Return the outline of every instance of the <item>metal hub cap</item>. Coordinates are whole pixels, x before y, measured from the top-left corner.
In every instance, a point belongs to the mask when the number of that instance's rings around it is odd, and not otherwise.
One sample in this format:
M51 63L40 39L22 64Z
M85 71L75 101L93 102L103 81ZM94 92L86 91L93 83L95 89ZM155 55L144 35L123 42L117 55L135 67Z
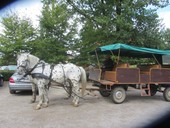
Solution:
M168 93L168 97L170 97L170 91L168 91L167 95Z
M116 97L117 99L121 99L122 97L123 96L121 91L117 91L116 93Z

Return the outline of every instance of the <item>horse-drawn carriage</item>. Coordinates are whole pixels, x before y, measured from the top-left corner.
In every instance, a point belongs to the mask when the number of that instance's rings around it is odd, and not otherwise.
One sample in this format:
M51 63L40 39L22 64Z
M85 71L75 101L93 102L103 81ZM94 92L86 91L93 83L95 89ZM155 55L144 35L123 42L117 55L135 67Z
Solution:
M95 50L92 54L96 54L98 62L99 68L97 69L93 69L89 71L89 79L95 83L93 84L99 86L99 91L102 96L107 97L111 96L112 101L118 104L123 103L126 97L126 91L129 86L141 90L141 96L153 96L155 95L157 91L162 92L165 100L170 102L170 66L166 65L164 65L163 60L163 56L168 55L170 55L170 50L162 50L147 48L132 46L119 43L117 44L113 44L100 47ZM148 64L142 65L132 66L128 63L117 63L112 70L108 71L102 71L99 61L99 53L116 55L119 57L123 57L138 58L152 58L154 59L156 63L152 64Z
M97 57L99 68L97 69L93 69L89 71L89 79L95 83L93 84L98 86L98 88L86 88L86 90L93 91L98 90L102 96L107 97L111 96L112 101L118 104L124 102L126 95L126 91L128 88L130 86L141 90L141 96L151 96L155 95L157 91L163 92L163 95L166 101L170 101L170 66L164 65L162 57L165 55L170 55L170 50L162 50L147 48L138 47L122 44L111 44L113 45L108 45L100 47L91 53L97 55ZM78 106L79 102L79 97L80 99L79 92L80 88L79 83L82 82L82 87L81 89L84 94L86 79L86 73L84 69L75 65L70 63L66 64L60 64L52 65L44 62L37 57L32 55L28 53L24 53L17 56L17 72L24 76L29 75L30 79L33 84L32 89L33 93L31 102L35 102L36 98L36 84L38 87L40 99L36 109L40 109L42 107L47 107L49 102L48 93L48 89L51 82L55 82L59 86L64 87L67 92L73 97L73 102L72 100L74 106ZM145 65L139 65L136 67L132 66L128 63L117 63L113 69L109 71L102 71L99 62L98 53L102 53L107 54L111 53L113 55L129 57L146 58L154 58L156 63L157 64Z

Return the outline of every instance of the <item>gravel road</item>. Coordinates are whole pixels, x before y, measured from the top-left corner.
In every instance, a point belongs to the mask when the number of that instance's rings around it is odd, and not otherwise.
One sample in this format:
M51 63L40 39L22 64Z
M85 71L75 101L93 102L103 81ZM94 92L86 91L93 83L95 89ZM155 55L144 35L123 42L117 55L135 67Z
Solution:
M158 92L155 96L151 97L140 97L140 91L135 89L129 88L127 92L127 98L123 104L116 104L112 103L111 99L102 97L98 92L94 92L97 96L95 97L90 95L86 96L86 100L81 99L79 107L73 107L71 104L71 99L67 100L65 98L67 93L61 88L50 88L49 93L49 98L50 100L49 107L38 110L33 110L37 103L31 104L29 102L31 98L31 92L19 92L16 94L10 94L8 88L7 81L4 86L0 88L0 128L141 128L151 123L167 114L170 109L170 103L165 101L164 100L162 94Z

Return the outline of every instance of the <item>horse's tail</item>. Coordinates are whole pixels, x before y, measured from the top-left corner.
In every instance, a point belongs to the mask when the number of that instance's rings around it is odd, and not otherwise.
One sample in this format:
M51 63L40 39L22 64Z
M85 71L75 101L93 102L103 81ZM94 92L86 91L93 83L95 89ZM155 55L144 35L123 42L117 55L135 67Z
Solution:
M81 71L81 81L82 85L82 89L81 93L82 91L82 97L85 93L87 80L86 75L86 71L83 69L85 68L79 67Z

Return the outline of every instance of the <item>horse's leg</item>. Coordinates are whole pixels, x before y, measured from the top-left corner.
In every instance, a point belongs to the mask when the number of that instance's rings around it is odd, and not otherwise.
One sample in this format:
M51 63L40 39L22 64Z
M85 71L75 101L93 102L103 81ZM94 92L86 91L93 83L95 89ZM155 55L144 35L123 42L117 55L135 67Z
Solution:
M66 81L66 83L65 87L66 85L65 89L67 93L66 99L65 97L64 99L68 100L71 96L71 94L70 94L72 90L71 91L72 87L72 83L69 83L72 81Z
M36 95L37 89L36 88L36 84L33 83L32 86L32 98L30 102L33 103L36 101Z
M73 100L72 103L73 101L73 106L78 107L79 103L79 85L78 81L74 80L72 80L73 88L72 93L73 91Z
M38 85L39 95L39 102L36 107L35 109L37 110L40 109L44 100L44 90L45 86L44 82L41 81L43 80L38 80L37 85Z
M48 90L46 86L45 85L44 92L44 100L43 107L48 107L49 100L48 95Z

